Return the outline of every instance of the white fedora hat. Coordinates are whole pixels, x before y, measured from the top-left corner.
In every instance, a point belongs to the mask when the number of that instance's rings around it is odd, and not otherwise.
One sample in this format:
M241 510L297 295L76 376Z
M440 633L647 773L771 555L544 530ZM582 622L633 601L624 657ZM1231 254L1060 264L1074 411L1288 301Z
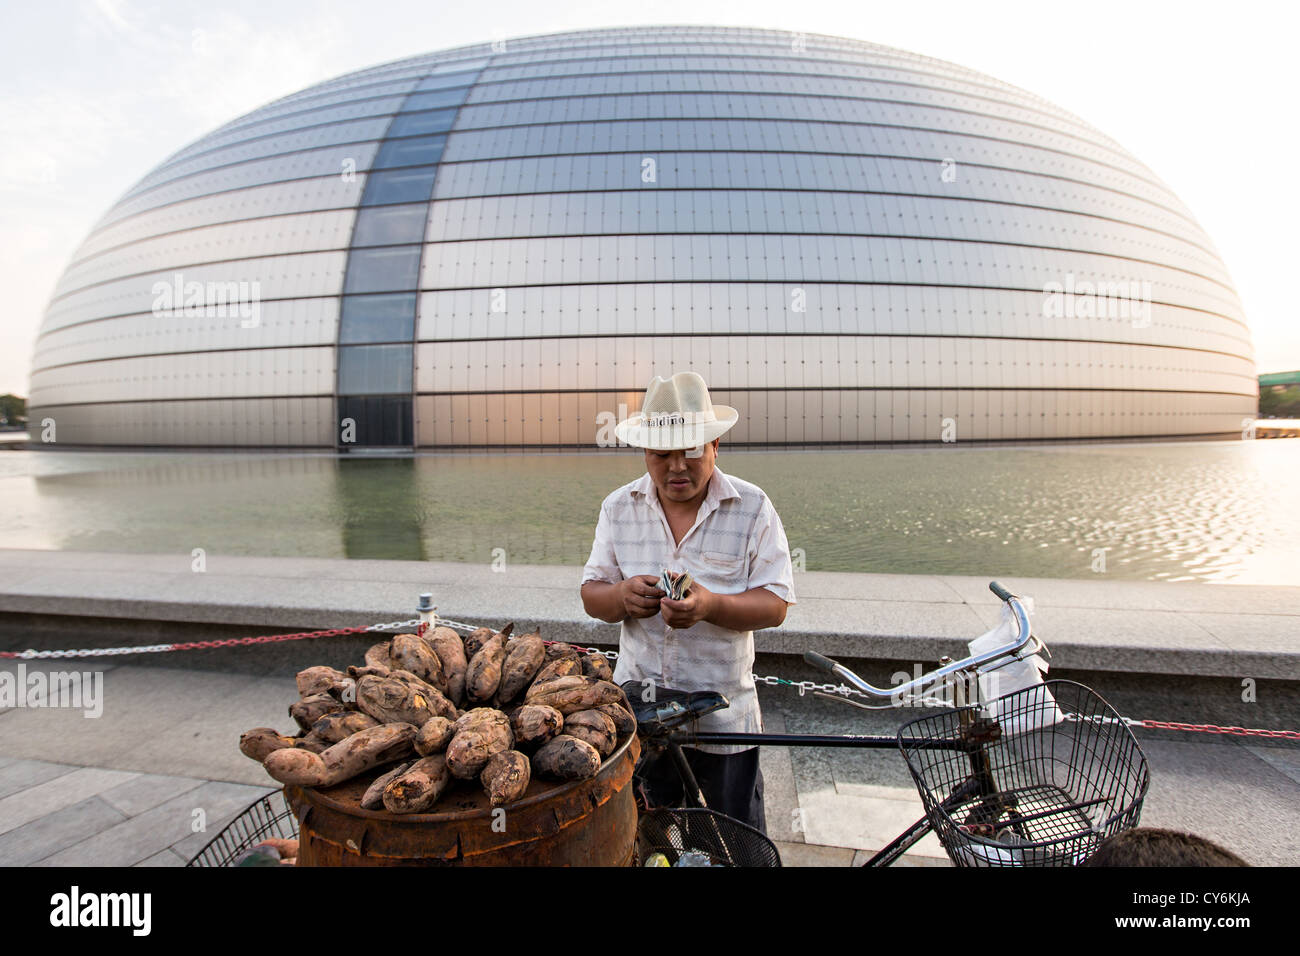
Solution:
M715 405L711 402L706 384L699 374L691 371L674 374L670 380L656 376L648 386L640 412L619 423L614 430L618 438L630 445L657 450L689 449L710 442L732 428L738 421L738 411L730 406Z

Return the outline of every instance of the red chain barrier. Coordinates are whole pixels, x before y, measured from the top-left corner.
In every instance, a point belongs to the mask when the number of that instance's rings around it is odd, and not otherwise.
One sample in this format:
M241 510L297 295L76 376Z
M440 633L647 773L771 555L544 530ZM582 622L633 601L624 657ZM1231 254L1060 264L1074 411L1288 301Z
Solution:
M213 640L172 644L170 650L209 649L214 648L261 644L285 641L320 638L367 632L369 628L365 626L333 629L311 632L301 632L289 634Z
M1143 728L1175 730L1179 731L1246 736L1254 736L1300 740L1300 731L1284 730L1251 729L1239 727L1225 727L1214 725L1191 724L1150 720L1142 720L1140 724Z
M274 635L167 644L145 645L130 647L53 651L0 651L0 659L36 660L112 656L141 653L153 653L240 646L366 633L385 633L377 625L371 625ZM425 623L409 622L409 626L417 626L417 633L423 634L427 627ZM385 629L396 625L385 625Z

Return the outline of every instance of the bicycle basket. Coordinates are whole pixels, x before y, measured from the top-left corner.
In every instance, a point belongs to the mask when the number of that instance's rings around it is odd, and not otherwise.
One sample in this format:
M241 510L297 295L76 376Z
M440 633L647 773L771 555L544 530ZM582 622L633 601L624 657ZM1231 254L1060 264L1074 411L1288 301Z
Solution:
M959 866L1074 866L1086 859L1103 839L1137 825L1150 777L1145 756L1127 724L1104 699L1087 687L1070 681L1053 680L983 703L912 720L899 730L899 744L924 804L927 817L952 861Z
M637 846L639 862L643 864L653 853L664 853L670 865L675 865L683 853L693 852L705 855L713 866L738 867L780 867L780 857L774 843L758 830L716 811L700 808L666 809L654 810L641 814L638 824Z
M245 851L266 839L274 837L289 839L298 839L298 823L282 791L273 791L249 806L209 842L187 865L191 867L229 867Z

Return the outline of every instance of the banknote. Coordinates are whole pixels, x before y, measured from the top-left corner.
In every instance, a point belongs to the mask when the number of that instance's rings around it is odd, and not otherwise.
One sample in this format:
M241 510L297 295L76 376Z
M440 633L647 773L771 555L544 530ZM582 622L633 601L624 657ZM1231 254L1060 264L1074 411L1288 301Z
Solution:
M658 588L663 591L668 598L675 600L682 600L693 582L691 575L687 572L674 572L663 568L658 584Z

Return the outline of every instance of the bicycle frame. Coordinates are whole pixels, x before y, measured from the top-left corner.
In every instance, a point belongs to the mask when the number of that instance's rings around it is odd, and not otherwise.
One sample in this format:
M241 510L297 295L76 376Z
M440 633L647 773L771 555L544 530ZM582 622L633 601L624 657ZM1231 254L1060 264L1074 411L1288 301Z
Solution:
M918 745L970 754L971 775L953 789L941 806L948 811L972 799L992 796L998 792L983 744L975 740L961 741L933 738L901 738L897 735L828 735L702 732L675 729L659 735L646 735L648 739L666 746L682 779L686 797L702 809L708 806L682 750L682 745L740 745L888 749ZM1009 606L1017 624L1017 638L1011 644L944 665L901 686L886 689L874 687L837 662L810 651L805 656L806 662L836 675L871 698L893 701L908 694L922 695L950 677L977 673L979 668L1003 659L1017 656L1033 641L1027 615L1021 601L995 581L988 587ZM889 866L933 829L928 817L924 816L862 865L867 866ZM962 696L963 681L954 682L955 695ZM977 699L978 681L974 682ZM968 702L956 701L958 707Z

